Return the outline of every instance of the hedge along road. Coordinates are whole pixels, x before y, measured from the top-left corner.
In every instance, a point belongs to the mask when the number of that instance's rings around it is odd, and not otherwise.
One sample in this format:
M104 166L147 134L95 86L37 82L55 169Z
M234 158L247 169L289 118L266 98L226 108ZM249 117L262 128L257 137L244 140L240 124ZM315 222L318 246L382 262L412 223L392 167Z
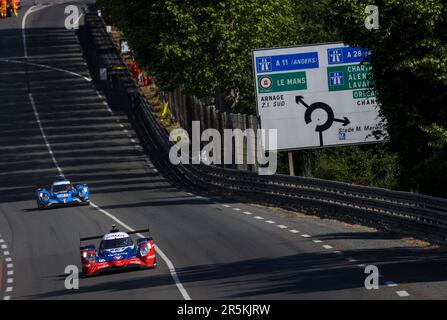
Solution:
M59 4L35 10L27 16L23 42L21 19L8 19L0 24L1 123L0 196L0 232L8 244L10 254L14 261L14 290L10 295L12 299L207 299L232 298L299 299L317 298L400 299L399 291L407 292L404 298L442 296L446 292L434 286L419 290L418 285L444 280L435 271L429 281L417 281L408 288L400 282L392 268L387 272L400 289L383 284L379 290L367 290L363 287L365 276L361 260L377 263L387 262L393 256L403 256L395 247L406 249L400 241L363 236L361 242L343 237L347 230L342 225L308 221L277 214L268 210L223 200L201 197L178 189L161 176L141 149L138 140L119 106L112 106L87 78L91 78L77 33L64 28L65 5ZM101 234L108 231L114 222L123 230L145 228L148 224L159 248L157 269L114 273L80 280L80 290L65 290L65 267L72 264L79 266L79 233L83 236ZM34 185L49 181L61 173L74 182L88 183L92 190L93 206L64 208L41 211L36 210ZM24 42L29 64L15 63L6 60L24 61ZM400 268L406 262L410 267L415 260L402 262L402 257L394 266ZM405 254L421 255L417 248L411 248ZM21 16L30 8L24 6Z

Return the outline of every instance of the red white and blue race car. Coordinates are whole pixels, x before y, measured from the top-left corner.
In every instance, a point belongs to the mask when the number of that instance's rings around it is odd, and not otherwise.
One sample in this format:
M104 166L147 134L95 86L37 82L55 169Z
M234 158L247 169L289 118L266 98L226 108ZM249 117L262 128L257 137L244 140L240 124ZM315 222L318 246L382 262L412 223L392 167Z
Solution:
M88 245L80 246L82 268L84 276L91 276L100 272L127 268L131 267L150 268L156 268L155 246L152 237L138 239L135 245L129 235L132 234L149 232L149 229L140 230L129 232L121 232L113 225L112 230L108 233L102 236L95 236L80 238L80 242L95 239L101 239L98 251L94 245Z

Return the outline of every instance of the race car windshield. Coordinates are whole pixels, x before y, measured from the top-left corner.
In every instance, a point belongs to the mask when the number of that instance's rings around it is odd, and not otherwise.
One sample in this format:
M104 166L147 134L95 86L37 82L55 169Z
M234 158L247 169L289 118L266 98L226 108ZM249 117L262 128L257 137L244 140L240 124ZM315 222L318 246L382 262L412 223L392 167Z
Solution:
M132 239L129 237L125 237L127 238L123 238L104 240L102 241L101 246L102 249L110 249L122 247L132 246L133 244Z
M72 185L70 184L64 184L62 185L54 185L53 187L53 191L56 192L70 191L72 189Z

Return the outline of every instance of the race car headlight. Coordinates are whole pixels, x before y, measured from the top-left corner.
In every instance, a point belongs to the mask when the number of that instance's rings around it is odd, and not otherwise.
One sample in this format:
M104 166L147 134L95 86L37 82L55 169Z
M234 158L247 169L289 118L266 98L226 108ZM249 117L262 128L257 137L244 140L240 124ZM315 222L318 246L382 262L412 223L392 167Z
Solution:
M39 197L44 200L46 201L50 198L49 197L47 193L41 193L43 192L39 193Z
M146 256L149 252L151 248L150 244L147 245L142 247L140 247L140 255L142 256Z
M92 263L95 262L96 262L96 255L94 253L90 253L86 251L82 252L82 258Z

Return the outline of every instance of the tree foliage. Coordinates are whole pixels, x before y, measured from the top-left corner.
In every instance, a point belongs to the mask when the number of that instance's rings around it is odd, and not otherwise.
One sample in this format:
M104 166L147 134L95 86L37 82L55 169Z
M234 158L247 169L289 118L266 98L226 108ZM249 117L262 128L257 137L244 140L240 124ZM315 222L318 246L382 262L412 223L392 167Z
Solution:
M391 140L390 145L350 147L295 152L296 172L317 177L394 188L399 178L399 187L405 189L418 189L422 192L447 196L447 3L443 0L378 0L373 3L379 7L379 30L369 30L364 27L366 5L372 4L369 0L192 0L130 0L124 3L120 0L97 0L107 20L123 31L139 63L149 68L151 74L162 89L180 88L185 92L214 102L221 110L237 112L255 113L255 105L251 54L253 49L324 42L343 41L347 44L368 47L372 52L371 60L378 98L382 104L381 113L386 122ZM287 172L287 157L285 153L280 159L280 170Z
M341 0L335 2L333 19L344 42L367 47L372 50L371 61L379 99L382 105L382 115L387 120L392 149L398 153L401 170L401 186L405 188L417 189L421 192L447 196L447 171L446 144L440 143L442 136L438 133L446 130L447 126L447 3L442 0L386 0L376 1L379 11L379 30L368 30L363 27L365 18L365 7L371 2L367 0Z
M127 1L125 6L121 0L100 0L99 3L107 18L123 30L131 45L139 62L148 67L159 85L163 88L181 87L184 92L200 97L213 97L219 106L228 106L227 111L234 111L238 106L238 111L254 112L254 98L252 78L252 49L257 48L290 45L297 43L298 31L294 18L294 7L291 0L234 0L230 1L204 0L137 0Z

